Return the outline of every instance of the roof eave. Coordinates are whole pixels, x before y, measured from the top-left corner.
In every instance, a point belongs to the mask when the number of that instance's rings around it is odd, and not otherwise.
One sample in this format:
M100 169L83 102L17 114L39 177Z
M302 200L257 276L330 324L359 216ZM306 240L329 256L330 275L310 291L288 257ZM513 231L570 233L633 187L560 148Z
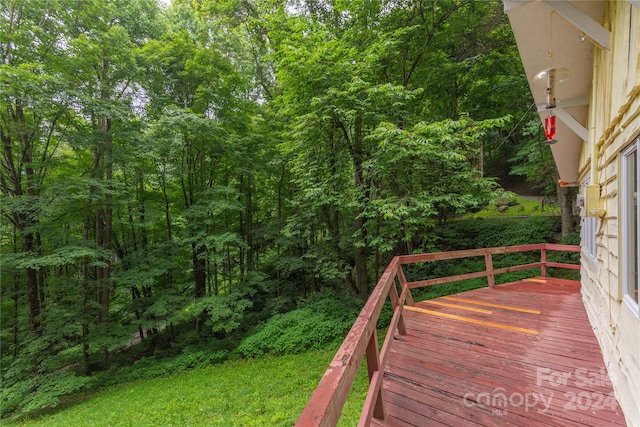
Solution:
M556 115L557 119L555 139L559 142L550 146L559 173L561 185L578 185L580 158L583 146L588 139L587 124L593 64L594 44L608 50L610 41L610 32L598 23L602 21L604 13L604 1L577 2L573 3L566 0L504 0L504 9L507 14L511 25L534 101L538 107L538 111L542 120L550 114ZM534 77L540 72L553 68L567 68L571 76L565 81L555 83L556 108L547 109L547 81L535 82Z

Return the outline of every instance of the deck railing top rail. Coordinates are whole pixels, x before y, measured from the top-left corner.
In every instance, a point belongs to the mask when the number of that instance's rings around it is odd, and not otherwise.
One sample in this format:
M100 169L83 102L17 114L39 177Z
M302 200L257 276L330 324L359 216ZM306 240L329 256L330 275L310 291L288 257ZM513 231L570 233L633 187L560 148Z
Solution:
M551 262L547 260L547 251L580 252L580 246L549 244L544 243L527 245L476 249L402 256L394 257L384 272L362 310L333 359L297 422L296 426L336 426L357 372L362 360L366 357L369 380L369 387L358 426L368 426L372 418L385 418L384 404L382 398L382 377L395 333L406 334L402 314L404 304L414 305L410 289L487 276L489 288L495 286L494 275L535 268L540 268L542 277L546 276L548 267L579 270L579 264ZM407 282L402 266L426 262L475 257L484 256L486 270L458 275L411 282ZM535 263L494 269L492 259L492 255L522 252L540 251L540 261ZM379 349L376 325L387 297L391 300L393 315L382 346ZM398 295L398 284L401 290Z

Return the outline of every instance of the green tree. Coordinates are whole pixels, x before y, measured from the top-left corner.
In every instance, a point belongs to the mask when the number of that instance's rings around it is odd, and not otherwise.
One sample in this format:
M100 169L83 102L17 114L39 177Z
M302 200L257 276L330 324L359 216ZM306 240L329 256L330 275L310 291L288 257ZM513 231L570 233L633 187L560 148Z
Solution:
M41 254L41 234L38 227L43 211L47 209L47 201L42 195L48 175L55 165L60 142L59 137L61 130L69 121L69 110L72 98L68 91L69 75L60 67L58 56L63 54L60 43L64 29L58 12L45 3L4 1L1 5L3 18L1 25L2 38L0 42L2 61L0 68L0 93L2 103L0 109L0 137L3 148L3 154L0 160L0 185L2 189L2 215L10 221L20 241L20 251L29 258ZM27 266L24 272L30 331L39 337L42 333L42 315L44 272Z
M151 33L158 5L152 1L120 2L23 2L3 1L1 5L2 22L1 107L1 136L3 147L0 181L3 190L2 215L11 221L22 246L14 248L15 256L4 258L13 268L24 269L24 276L13 275L16 284L24 279L30 335L21 333L20 308L15 307L12 369L3 368L3 383L8 384L3 399L10 411L16 405L33 410L54 405L60 395L76 390L87 382L71 373L57 370L69 361L61 354L81 343L85 369L89 361L90 328L97 324L108 325L114 292L111 279L113 252L113 215L120 187L118 181L118 142L126 142L125 132L133 114L136 98L135 44L141 44ZM98 345L106 356L113 345L106 336ZM26 369L25 360L30 360L30 369ZM3 296L7 287L3 276Z
M575 229L576 221L573 212L573 200L576 192L569 187L563 187L558 184L559 177L550 148L542 143L544 138L542 125L537 114L526 125L523 130L523 135L528 138L518 148L515 153L509 160L512 165L510 174L523 177L544 195L557 200L560 210L563 237L568 235Z
M142 63L147 71L148 111L154 121L149 134L149 146L163 194L168 234L180 245L190 245L193 298L205 300L190 306L190 317L200 328L201 320L214 322L217 314L203 307L219 306L210 302L212 297L235 292L256 266L254 259L254 225L257 210L255 173L263 167L255 164L264 138L255 134L255 127L260 121L259 111L255 106L250 66L246 75L240 72L246 66L241 49L242 38L227 35L228 25L217 17L209 17L199 3L174 2L168 12L174 19L162 39L148 44L143 50ZM169 205L177 204L176 194L165 191L171 186L180 189L180 209L173 216L183 219L176 227Z
M469 70L461 65L478 46L454 45L465 40L461 34L451 43L449 28L462 28L467 21L464 14L472 8L477 20L486 19L493 9L459 1L413 2L406 8L390 8L387 12L377 3L326 3L304 2L294 11L287 11L284 7L272 12L265 25L272 29L268 39L273 42L278 92L275 102L288 122L290 131L283 147L296 177L295 214L290 219L289 230L299 227L305 229L311 246L326 240L329 251L309 252L317 265L334 266L332 274L325 268L321 274L327 279L340 276L363 298L368 296L370 245L374 241L376 248L396 249L397 245L378 236L385 218L371 206L389 206L375 197L388 193L390 183L382 180L386 163L382 167L376 132L382 124L388 129L390 123L401 131L417 125L425 116L458 118L463 112L456 108L449 110L437 104L451 99L451 93L434 94L423 88L446 85L453 77L462 76ZM420 193L430 194L432 204L442 187L441 202L432 206L442 222L452 210L460 212L485 200L491 186L470 167L463 181L477 181L477 188L468 183L454 191L461 193L461 197L451 197L440 179L430 181ZM482 138L466 136L459 139L476 146L454 146L444 152L453 154L471 165L478 157ZM446 178L448 169L442 164L432 172ZM420 222L432 215L424 213L403 223ZM465 127L461 121L454 125L443 123L443 127ZM448 134L442 133L442 148L446 148ZM447 63L460 70L453 73L446 70ZM480 135L485 139L490 134L486 125ZM449 57L440 64L434 62L438 56ZM407 232L404 239L413 239L413 232ZM418 210L410 210L406 216L416 214ZM354 251L351 256L346 251L349 247ZM478 199L471 194L483 194Z

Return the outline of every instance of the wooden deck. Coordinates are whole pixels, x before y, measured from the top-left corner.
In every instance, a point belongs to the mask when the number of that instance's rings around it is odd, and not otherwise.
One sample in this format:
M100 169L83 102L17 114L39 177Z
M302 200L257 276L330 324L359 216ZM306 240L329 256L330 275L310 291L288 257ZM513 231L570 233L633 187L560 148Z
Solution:
M613 393L600 348L592 331L581 299L579 282L541 277L492 288L484 288L403 307L406 335L395 334L382 379L383 399L387 415L384 421L373 418L371 425L384 426L598 426L625 426L625 419Z

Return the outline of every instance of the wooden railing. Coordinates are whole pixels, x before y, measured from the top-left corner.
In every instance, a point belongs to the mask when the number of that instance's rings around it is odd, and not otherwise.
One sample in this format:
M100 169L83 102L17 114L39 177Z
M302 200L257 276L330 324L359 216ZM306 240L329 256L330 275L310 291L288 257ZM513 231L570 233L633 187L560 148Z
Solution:
M358 426L368 426L373 418L385 419L385 411L382 396L382 379L392 342L396 332L402 335L406 334L403 316L403 308L404 304L415 305L410 290L421 287L483 277L487 277L489 288L495 287L495 275L540 267L542 277L546 277L548 267L580 270L580 265L563 263L549 262L547 258L547 251L580 252L580 246L547 244L535 244L531 245L478 249L394 257L384 272L362 310L325 373L297 422L296 426L304 427L315 426L336 426L357 372L362 360L366 357L369 385ZM402 266L418 263L475 257L482 256L485 260L485 270L452 276L411 282L407 282ZM530 264L493 269L493 255L540 250L540 261ZM393 310L393 315L383 343L379 350L376 325L387 297L389 297ZM401 291L398 295L398 286Z

